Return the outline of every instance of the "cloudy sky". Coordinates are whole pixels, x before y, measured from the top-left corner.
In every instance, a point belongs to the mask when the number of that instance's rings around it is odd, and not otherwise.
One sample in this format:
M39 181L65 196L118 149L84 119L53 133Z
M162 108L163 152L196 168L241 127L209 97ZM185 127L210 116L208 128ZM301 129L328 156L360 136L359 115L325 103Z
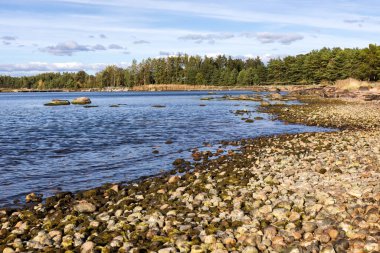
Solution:
M135 59L139 60L149 57L162 57L182 53L214 56L220 54L230 55L234 57L254 57L259 56L265 61L271 58L298 54L325 47L364 47L371 43L378 44L380 39L380 2L376 0L212 0L205 1L195 0L13 0L0 0L0 74L13 75L27 75L49 71L77 71L82 69L94 73L109 64L127 66Z

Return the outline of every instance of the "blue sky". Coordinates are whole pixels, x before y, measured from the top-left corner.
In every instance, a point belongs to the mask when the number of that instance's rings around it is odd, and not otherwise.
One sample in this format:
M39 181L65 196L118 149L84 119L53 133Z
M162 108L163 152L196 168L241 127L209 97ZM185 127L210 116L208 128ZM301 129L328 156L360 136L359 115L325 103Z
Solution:
M84 70L91 73L101 70L104 66L112 64L124 67L129 65L133 59L141 60L150 57L164 57L181 53L215 56L219 54L230 55L234 57L260 57L265 61L273 57L282 57L286 55L294 55L325 47L365 47L371 43L378 44L380 39L380 2L376 0L244 0L227 1L223 0L202 1L198 0L133 0L0 0L0 74L13 75L28 75L49 71L73 71Z

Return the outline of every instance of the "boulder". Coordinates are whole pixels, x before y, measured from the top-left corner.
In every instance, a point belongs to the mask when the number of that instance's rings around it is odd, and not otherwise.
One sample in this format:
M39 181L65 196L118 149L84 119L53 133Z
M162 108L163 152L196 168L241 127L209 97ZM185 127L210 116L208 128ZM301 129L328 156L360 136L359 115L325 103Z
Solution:
M46 106L57 106L66 105L70 105L70 102L67 100L53 99L51 102L43 104Z
M87 104L91 104L91 102L90 98L86 97L79 97L77 98L76 98L72 100L72 104L77 104L82 105Z

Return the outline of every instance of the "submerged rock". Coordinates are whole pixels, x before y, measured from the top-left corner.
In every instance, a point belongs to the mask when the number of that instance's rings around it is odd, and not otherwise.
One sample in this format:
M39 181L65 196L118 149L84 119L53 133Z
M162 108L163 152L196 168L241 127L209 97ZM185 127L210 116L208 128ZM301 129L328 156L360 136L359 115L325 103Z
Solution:
M70 105L70 101L67 100L53 99L51 102L43 104L45 105L43 106L55 106Z

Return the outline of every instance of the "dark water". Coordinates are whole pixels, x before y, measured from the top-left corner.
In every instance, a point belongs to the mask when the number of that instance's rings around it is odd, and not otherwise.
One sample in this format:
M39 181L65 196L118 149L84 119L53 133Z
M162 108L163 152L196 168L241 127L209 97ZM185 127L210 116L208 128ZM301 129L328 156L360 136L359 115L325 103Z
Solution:
M173 160L180 157L189 158L191 153L179 151L202 146L203 141L217 144L219 140L229 140L273 134L312 131L322 131L322 129L297 125L286 125L280 122L265 120L246 123L230 111L241 109L255 110L258 103L237 101L200 101L200 97L211 96L204 92L125 93L114 93L0 93L0 206L10 205L15 199L23 199L26 194L32 192L43 193L45 197L59 191L74 191L99 186L104 183L124 181L170 169ZM89 96L98 108L85 108L78 106L43 107L43 103L55 98L71 99L80 96ZM252 94L252 92L217 92L216 97L226 94ZM116 109L108 106L112 104L124 104ZM256 113L252 116L261 116L267 119L268 115ZM165 105L165 108L152 108L156 104ZM172 145L164 144L168 139L173 141ZM151 154L154 149L159 150L159 154ZM202 108L200 104L208 105Z

